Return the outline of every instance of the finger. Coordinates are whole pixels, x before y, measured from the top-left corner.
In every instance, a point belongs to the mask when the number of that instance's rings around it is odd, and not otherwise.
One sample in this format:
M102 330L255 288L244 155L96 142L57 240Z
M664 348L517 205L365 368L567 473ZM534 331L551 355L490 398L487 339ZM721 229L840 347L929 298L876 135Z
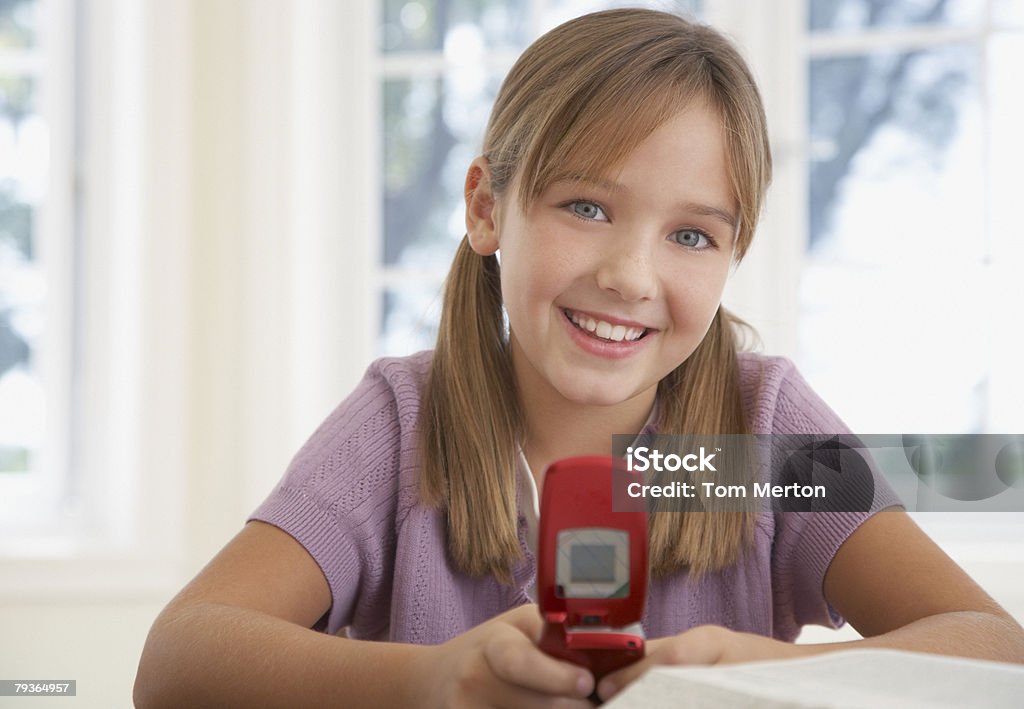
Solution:
M487 704L500 709L593 709L593 705L588 699L565 697L554 697L550 695L506 683L502 683L496 690L497 696Z
M659 662L651 655L641 660L621 669L604 676L597 686L597 693L601 700L606 701L630 684L655 665L664 664Z
M653 640L646 643L645 656L641 660L605 676L598 685L598 695L602 700L606 700L634 681L651 668L658 665L668 665L687 664L684 656L687 650L686 633L678 636Z
M502 621L518 629L529 639L534 643L539 638L543 627L543 623L538 606L534 604L524 604L504 613L494 619Z
M598 685L598 695L603 699L607 699L635 680L652 667L660 665L668 666L714 664L721 655L721 644L723 637L717 628L709 626L698 626L675 636L649 641L646 645L646 655L642 660L604 677Z
M593 691L594 683L591 673L583 668L554 658L544 653L517 627L506 627L493 633L483 648L484 656L495 676L506 683L548 695L570 697L587 697Z

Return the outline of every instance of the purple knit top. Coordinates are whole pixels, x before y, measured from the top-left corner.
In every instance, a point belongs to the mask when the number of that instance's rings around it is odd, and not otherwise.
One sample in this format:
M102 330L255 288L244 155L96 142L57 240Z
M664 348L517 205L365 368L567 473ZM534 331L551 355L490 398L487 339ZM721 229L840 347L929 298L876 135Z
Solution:
M448 560L444 514L419 503L418 419L421 394L432 356L429 351L410 356L376 360L351 395L340 404L296 455L279 485L250 518L273 524L294 537L319 564L329 584L334 603L316 628L333 634L346 627L350 637L427 644L441 643L510 608L530 602L528 592L535 581L536 561L526 539L527 518L520 509L519 528L523 558L514 569L512 586L491 577L471 577L457 571ZM791 641L805 623L838 627L843 621L822 595L825 572L840 545L865 519L878 510L901 503L882 480L876 480L874 504L869 512L783 513L759 515L753 542L735 565L694 580L684 571L651 582L643 625L648 638L670 635L704 623ZM809 387L788 359L741 353L739 360L742 391L751 433L848 433L846 426Z

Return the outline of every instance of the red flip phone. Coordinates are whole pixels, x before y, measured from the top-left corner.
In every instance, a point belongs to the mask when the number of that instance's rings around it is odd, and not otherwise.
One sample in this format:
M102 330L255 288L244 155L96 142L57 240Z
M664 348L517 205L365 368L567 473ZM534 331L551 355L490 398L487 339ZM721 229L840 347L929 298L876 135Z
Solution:
M538 599L544 625L539 647L551 655L589 668L597 679L644 656L645 637L640 623L645 605L648 579L647 520L646 511L616 512L612 511L613 477L635 475L626 471L624 461L610 457L573 457L555 462L546 470L541 501L538 559Z

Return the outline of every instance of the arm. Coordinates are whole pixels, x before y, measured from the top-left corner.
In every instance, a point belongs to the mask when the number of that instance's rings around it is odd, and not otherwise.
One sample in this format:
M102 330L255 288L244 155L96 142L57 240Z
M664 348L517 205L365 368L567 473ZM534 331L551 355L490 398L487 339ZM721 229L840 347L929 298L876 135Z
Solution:
M309 629L331 606L331 591L318 565L291 536L271 525L251 521L161 613L147 638L135 683L134 697L137 707L186 706L332 706L343 701L354 706L447 706L463 702L478 707L509 699L525 706L589 706L582 700L592 689L592 679L578 668L550 659L534 647L533 638L539 633L540 619L535 607L523 607L504 614L440 646L421 646L352 640L318 633Z
M859 527L840 548L826 574L824 588L826 598L866 639L847 643L807 646L810 653L855 647L893 648L1011 662L1024 662L1024 630L923 532L905 512L892 510L876 514Z
M875 514L858 527L840 547L826 573L824 584L825 598L864 636L862 640L811 645L797 645L758 635L736 632L717 626L701 626L672 637L650 641L646 659L601 680L598 694L606 699L654 665L713 664L792 658L856 648L890 648L1010 662L1024 663L1024 629L990 597L923 532L904 511L890 510Z
M137 707L233 705L282 706L314 703L328 706L339 691L349 692L360 704L402 702L405 698L389 694L406 686L406 682L382 683L380 678L405 672L419 647L362 647L367 643L347 642L308 630L328 610L331 600L329 587L317 564L294 539L271 525L255 522L249 524L173 599L156 620L146 641L135 682L134 697ZM344 687L344 676L377 678L378 682L360 687Z

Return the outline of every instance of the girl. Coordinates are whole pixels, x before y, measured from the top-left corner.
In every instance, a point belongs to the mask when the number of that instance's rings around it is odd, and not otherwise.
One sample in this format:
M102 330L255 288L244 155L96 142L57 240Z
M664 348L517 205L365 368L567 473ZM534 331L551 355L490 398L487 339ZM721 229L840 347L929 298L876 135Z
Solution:
M549 32L523 54L500 88L480 156L469 167L465 188L467 233L449 275L437 348L411 357L380 360L298 454L281 483L232 542L173 600L155 622L141 660L135 691L139 706L273 705L586 707L595 682L585 669L550 658L536 648L541 621L533 598L536 493L549 462L575 454L609 454L614 433L841 433L847 430L785 360L737 353L737 322L719 305L727 275L749 246L770 176L770 156L762 104L750 73L735 50L715 31L657 11L621 10L583 16ZM897 498L878 480L872 511L860 513L660 513L651 517L651 581L644 626L650 640L645 660L604 678L595 690L606 699L653 664L712 663L801 656L856 644L1023 661L1022 629L896 508ZM823 647L791 644L804 623L838 625L845 616L866 640Z

